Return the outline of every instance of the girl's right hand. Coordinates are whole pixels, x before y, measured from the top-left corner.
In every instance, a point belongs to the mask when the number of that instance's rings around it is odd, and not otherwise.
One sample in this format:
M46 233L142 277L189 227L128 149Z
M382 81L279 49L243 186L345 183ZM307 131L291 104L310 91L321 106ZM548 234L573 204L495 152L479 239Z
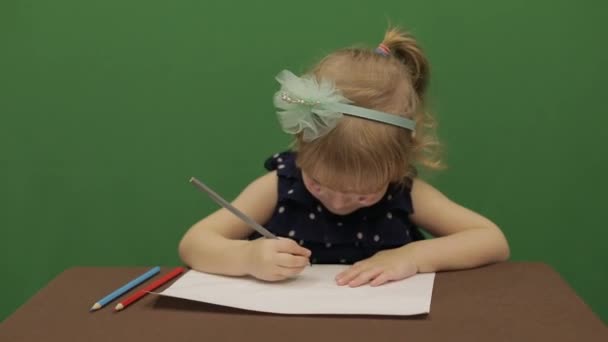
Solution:
M272 239L260 238L250 242L246 253L248 262L247 269L247 273L259 279L267 281L277 281L292 277L300 273L306 267L310 264L309 259L311 251L299 245L293 240L285 238Z

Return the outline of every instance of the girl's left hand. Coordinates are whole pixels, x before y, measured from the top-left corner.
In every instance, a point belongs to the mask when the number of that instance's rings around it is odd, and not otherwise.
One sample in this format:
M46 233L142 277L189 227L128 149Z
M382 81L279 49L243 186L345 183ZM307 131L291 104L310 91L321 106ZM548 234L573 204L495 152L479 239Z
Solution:
M336 276L336 281L339 286L347 285L351 287L357 287L368 283L372 286L378 286L391 281L400 280L409 277L418 273L418 267L412 259L407 257L406 253L399 248L397 249L380 251L370 258L358 262Z

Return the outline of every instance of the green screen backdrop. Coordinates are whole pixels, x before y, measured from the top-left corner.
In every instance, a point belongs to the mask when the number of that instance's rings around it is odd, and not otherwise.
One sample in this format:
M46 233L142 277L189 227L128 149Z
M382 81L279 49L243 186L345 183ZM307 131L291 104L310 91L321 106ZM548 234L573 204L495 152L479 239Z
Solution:
M195 221L216 209L215 204L188 183L189 176L198 176L228 198L234 197L245 184L263 173L264 158L288 147L289 138L278 129L271 97L278 87L273 77L284 67L300 73L332 50L358 44L378 45L389 22L408 28L418 37L432 64L431 100L440 124L439 134L445 145L448 170L430 175L429 181L453 199L493 219L503 228L512 248L512 261L542 261L553 266L605 322L608 318L607 211L606 204L608 161L606 147L608 116L606 110L608 5L601 1L396 1L261 1L202 0L148 1L4 0L0 2L0 267L0 321L8 316L60 272L75 265L101 266L178 265L177 244L182 235Z

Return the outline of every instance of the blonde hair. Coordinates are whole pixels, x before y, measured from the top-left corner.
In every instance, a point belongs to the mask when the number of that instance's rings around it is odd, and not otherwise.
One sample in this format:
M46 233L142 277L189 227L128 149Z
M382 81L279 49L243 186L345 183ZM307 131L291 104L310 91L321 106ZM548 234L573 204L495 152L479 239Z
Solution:
M375 191L390 183L407 184L416 174L416 164L432 169L442 168L439 153L440 145L435 135L436 122L425 107L425 94L430 75L428 61L413 36L396 28L391 28L386 32L382 42L392 53L387 57L369 49L351 48L339 50L323 58L311 71L318 79L331 79L339 90L356 105L410 118L416 121L415 134L403 128L345 115L334 129L325 135L310 142L303 141L302 134L296 135L295 146L297 153L297 164L301 169L321 182L337 190Z

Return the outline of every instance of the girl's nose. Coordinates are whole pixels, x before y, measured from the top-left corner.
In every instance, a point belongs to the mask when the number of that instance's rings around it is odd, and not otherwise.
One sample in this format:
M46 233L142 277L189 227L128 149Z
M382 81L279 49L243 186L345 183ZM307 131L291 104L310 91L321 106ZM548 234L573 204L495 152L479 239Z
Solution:
M339 195L333 195L329 203L333 209L337 211L344 209L350 205L350 199L345 196Z

